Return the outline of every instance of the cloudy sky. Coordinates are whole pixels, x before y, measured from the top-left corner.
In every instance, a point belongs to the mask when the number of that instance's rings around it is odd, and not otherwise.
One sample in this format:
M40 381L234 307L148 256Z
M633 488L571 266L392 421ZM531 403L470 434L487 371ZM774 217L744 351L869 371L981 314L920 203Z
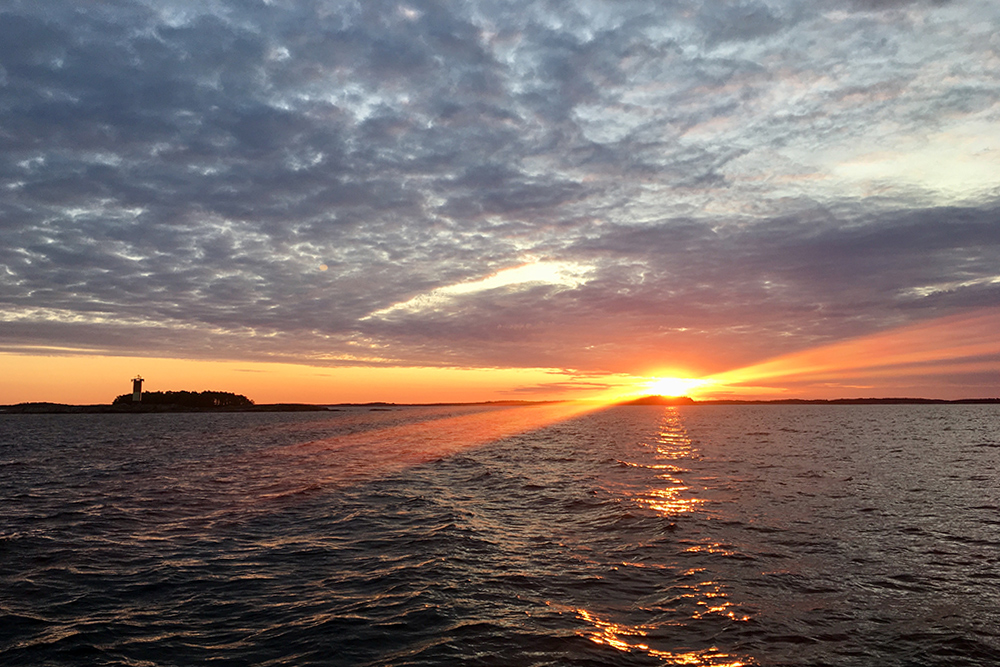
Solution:
M609 385L607 378L675 374L700 377L828 349L827 367L871 342L896 351L918 331L935 332L919 354L893 361L892 384L876 373L800 375L780 387L806 395L825 387L835 395L1000 394L1000 89L1000 4L990 0L935 2L893 0L463 1L29 1L7 0L0 16L0 352L23 361L52 354L290 364L320 369L356 368L550 369L551 382L506 386L510 397L554 396Z

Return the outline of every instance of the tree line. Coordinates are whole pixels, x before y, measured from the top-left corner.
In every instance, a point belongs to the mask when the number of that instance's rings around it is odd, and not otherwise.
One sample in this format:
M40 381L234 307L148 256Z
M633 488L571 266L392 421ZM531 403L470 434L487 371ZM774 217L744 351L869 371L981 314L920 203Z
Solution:
M175 405L187 407L209 408L214 407L245 407L254 405L254 401L245 396L229 392L207 391L198 392L184 391L154 391L141 393L141 404L148 405ZM132 393L118 395L111 405L133 405Z

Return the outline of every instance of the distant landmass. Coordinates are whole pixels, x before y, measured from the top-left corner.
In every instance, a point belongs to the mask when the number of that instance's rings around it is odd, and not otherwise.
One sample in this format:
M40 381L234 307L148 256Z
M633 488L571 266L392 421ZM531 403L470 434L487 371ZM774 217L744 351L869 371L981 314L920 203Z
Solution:
M563 401L536 401L514 400L459 403L398 404L385 402L347 403L324 405L293 403L257 404L247 397L227 392L144 392L140 403L133 403L131 394L118 395L112 404L74 405L45 402L31 402L0 406L0 413L15 414L131 413L194 412L282 412L335 411L345 408L389 409L414 407L469 406L524 406L559 403ZM1000 404L1000 398L939 399L907 398L774 399L768 400L717 399L709 400L695 400L687 396L671 397L652 395L617 403L622 406L778 405L859 405L932 404Z
M387 410L410 407L474 406L508 406L537 405L557 403L562 401L542 401L508 400L460 403L399 404L387 402L316 404L291 403L257 404L248 397L230 392L208 391L197 392L185 391L143 392L141 402L133 402L131 393L119 395L109 404L75 405L47 402L28 402L4 406L0 405L0 413L15 414L131 413L198 412L283 412L338 411L343 408L367 408L371 410Z
M668 405L672 406L681 405L692 405L696 402L689 397L685 396L677 397L666 397L658 395L651 395L620 403L620 405Z
M133 401L133 393L118 395L111 404L83 405L73 405L45 402L34 402L5 406L0 406L0 412L20 414L45 413L67 414L76 413L150 413L173 412L204 412L208 411L241 412L247 411L262 412L321 411L330 409L324 406L305 404L268 404L258 405L251 399L243 395L230 392L214 391L183 391L162 391L142 392L140 402Z
M196 408L231 407L248 407L254 405L254 401L245 396L229 392L211 391L192 392L188 391L154 391L152 392L142 392L139 404L154 405L173 405ZM133 394L129 393L117 396L111 405L137 405L133 400Z
M884 404L1000 404L1000 398L981 398L959 399L953 400L897 397L887 398L849 398L827 399L781 399L759 400L725 399L695 400L685 396L679 397L648 396L620 403L618 405L861 405Z
M75 405L46 402L31 402L4 406L0 406L0 413L13 414L79 414L107 413L111 414L156 413L227 412L291 412L328 411L336 409L325 406L306 404L258 404L235 406L224 406L202 407L173 404L154 404L144 403L111 405L107 404Z

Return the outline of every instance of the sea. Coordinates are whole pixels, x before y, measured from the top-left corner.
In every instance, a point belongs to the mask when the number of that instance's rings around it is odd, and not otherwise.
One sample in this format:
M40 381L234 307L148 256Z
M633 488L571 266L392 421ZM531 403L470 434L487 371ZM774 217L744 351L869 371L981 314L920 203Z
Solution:
M356 407L308 413L0 414L0 665L658 666L1000 666L1000 405L787 405L591 406L552 404L512 406Z

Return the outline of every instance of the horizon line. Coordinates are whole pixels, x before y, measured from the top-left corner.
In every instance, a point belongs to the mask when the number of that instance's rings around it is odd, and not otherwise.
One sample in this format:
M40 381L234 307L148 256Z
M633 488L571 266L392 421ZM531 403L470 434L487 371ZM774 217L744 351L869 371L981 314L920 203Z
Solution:
M77 413L183 412L310 411L328 411L339 408L391 408L481 406L514 407L575 402L584 403L604 403L609 406L658 406L671 407L725 405L872 405L911 404L915 405L974 404L1000 404L1000 397L979 397L955 399L908 397L869 397L822 399L798 398L763 399L694 399L687 396L648 395L635 399L604 401L580 399L528 400L517 399L486 401L411 403L399 403L382 401L325 403L267 403L239 406L190 407L173 404L158 405L141 403L115 406L111 404L70 404L42 401L24 402L0 406L0 414L47 413Z

